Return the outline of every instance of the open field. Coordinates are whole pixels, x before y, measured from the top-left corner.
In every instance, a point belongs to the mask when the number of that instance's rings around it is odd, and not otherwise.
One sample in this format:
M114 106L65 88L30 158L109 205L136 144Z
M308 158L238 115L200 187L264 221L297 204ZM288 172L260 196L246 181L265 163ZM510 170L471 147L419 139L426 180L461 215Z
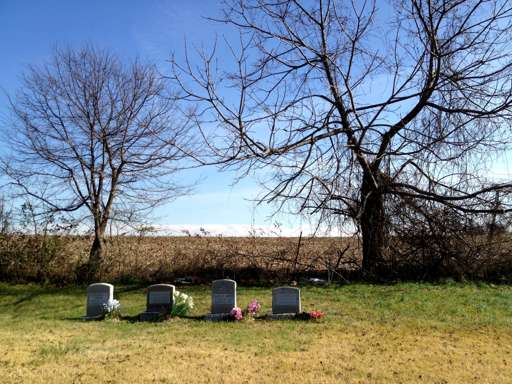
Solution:
M211 236L195 237L120 236L107 238L106 257L102 264L99 279L120 282L133 282L170 281L177 277L187 275L199 275L208 279L226 274L246 283L257 285L264 281L285 276L289 279L295 274L321 270L326 270L327 266L336 263L340 252L350 245L340 261L339 268L353 269L360 257L355 239L322 237L314 238L260 237L229 237ZM84 236L40 236L20 235L0 236L0 280L51 282L58 284L74 284L77 270L87 261L92 240Z
M327 317L317 322L284 321L276 322L257 320L238 323L209 323L193 318L209 311L209 286L195 286L179 288L194 297L196 305L191 318L176 318L163 323L131 323L126 321L83 322L77 319L85 312L85 288L46 288L36 285L16 285L0 284L0 378L2 383L149 383L420 383L512 383L512 286L462 285L399 284L390 286L352 285L337 287L302 287L304 310L320 309L327 312ZM122 302L124 315L134 315L142 311L145 305L144 288L131 286L116 287L116 296ZM239 305L245 305L253 297L263 302L263 312L270 311L271 289L243 287L239 289Z
M204 283L216 278L230 277L245 285L275 284L280 281L287 282L309 276L327 279L330 271L330 277L346 282L360 280L361 250L358 238L310 237L297 238L285 237L231 237L211 236L169 237L147 236L114 236L107 238L105 258L101 265L98 280L128 284L159 281L173 281L178 277L191 276L196 278L195 283ZM390 249L385 261L387 272L382 274L386 281L434 281L447 278L458 280L476 280L503 283L512 283L512 236L503 233L490 241L487 236L468 236L460 243L449 237L439 243L422 238L422 245L411 247L407 253L396 247ZM51 283L55 285L75 285L83 265L87 262L92 239L85 236L35 236L19 234L0 235L0 281Z

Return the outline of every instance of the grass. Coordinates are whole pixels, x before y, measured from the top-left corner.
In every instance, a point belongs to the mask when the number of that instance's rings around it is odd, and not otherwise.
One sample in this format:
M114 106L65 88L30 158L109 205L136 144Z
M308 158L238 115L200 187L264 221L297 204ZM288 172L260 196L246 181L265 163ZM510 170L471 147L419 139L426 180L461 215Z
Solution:
M432 285L428 284L400 284L389 286L378 286L357 284L340 287L302 287L304 310L320 309L328 313L327 317L317 322L279 321L257 321L237 323L211 323L189 318L176 318L163 323L132 323L125 321L83 322L78 319L85 312L85 288L47 288L36 285L16 285L0 284L0 383L149 383L425 383L512 383L512 287L469 284ZM134 315L143 311L145 304L144 288L123 286L116 288L116 297L121 300L124 315ZM269 311L271 303L271 290L266 288L242 287L238 292L240 305L245 305L254 297L264 303L263 311ZM182 287L195 298L196 307L192 315L197 316L207 313L210 301L208 286Z

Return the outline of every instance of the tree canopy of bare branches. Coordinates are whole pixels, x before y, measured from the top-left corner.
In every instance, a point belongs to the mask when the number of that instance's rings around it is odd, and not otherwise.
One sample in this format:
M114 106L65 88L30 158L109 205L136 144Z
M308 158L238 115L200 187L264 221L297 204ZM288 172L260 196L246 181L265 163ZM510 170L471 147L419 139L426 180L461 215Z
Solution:
M91 247L89 261L83 277L91 280L97 272L104 253L104 237L109 220L131 220L126 215L149 210L158 204L187 192L188 187L174 183L170 177L182 167L182 161L191 142L185 125L173 117L174 107L165 93L165 84L154 66L135 62L126 66L112 54L90 47L78 50L56 50L53 59L44 66L30 68L24 76L21 90L11 101L13 122L9 130L10 157L4 161L4 169L13 184L21 189L21 193L42 202L46 210L67 213L87 219L94 230L94 240Z
M354 221L361 233L363 246L362 270L371 275L383 258L388 234L386 228L386 202L390 199L434 203L463 212L483 213L495 210L494 193L499 190L503 199L499 212L510 210L507 198L511 185L486 178L486 165L492 156L509 148L512 105L512 3L508 0L429 0L363 1L235 0L224 3L224 15L216 21L233 25L240 33L240 46L228 42L232 55L231 63L217 57L215 51L199 54L200 64L190 54L185 62L173 61L173 79L181 87L183 99L197 105L195 119L219 162L248 168L273 167L273 186L264 199L298 202L299 211L338 215Z

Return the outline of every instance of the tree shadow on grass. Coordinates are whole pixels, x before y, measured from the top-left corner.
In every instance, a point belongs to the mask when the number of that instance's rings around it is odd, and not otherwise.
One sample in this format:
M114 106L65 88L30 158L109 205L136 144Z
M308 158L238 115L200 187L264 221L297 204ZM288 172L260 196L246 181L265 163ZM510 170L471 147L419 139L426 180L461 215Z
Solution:
M147 288L147 285L141 283L137 283L137 284L126 285L119 288L115 288L115 293L117 294L134 292L135 291L143 290Z
M57 292L55 288L51 288L47 289L45 288L41 288L33 291L33 289L26 293L20 292L20 290L13 290L7 293L3 292L4 295L8 295L15 296L15 301L5 303L0 305L0 307L17 307L23 304L31 301L41 296Z
M26 302L28 302L42 295L46 294L46 292L38 291L34 292L31 292L23 295L19 297L13 302L11 303L7 303L1 306L18 306Z

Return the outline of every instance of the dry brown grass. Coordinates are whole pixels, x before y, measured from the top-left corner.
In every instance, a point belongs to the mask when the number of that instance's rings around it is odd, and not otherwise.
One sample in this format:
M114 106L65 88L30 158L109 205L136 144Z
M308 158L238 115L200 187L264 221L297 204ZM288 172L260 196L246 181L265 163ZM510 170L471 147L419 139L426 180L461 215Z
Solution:
M150 329L143 327L135 336L103 338L101 326L84 325L73 331L68 330L32 332L13 342L4 333L1 340L9 340L2 348L1 369L4 383L97 383L101 382L158 383L341 383L490 383L509 383L512 376L512 337L509 333L484 330L474 331L458 331L446 334L431 329L425 330L369 325L348 329L327 329L319 327L316 337L302 346L301 350L275 351L272 343L264 339L254 340L254 346L240 347L232 344L184 336L191 331L185 321L177 320L172 323ZM209 325L217 332L236 332L237 326L229 325ZM280 327L275 324L257 324L259 331L276 332ZM290 336L301 338L299 329Z
M337 270L329 275L339 280L347 279L352 281L360 278L359 273L361 257L360 244L357 238L334 238L318 237L314 238L258 237L192 237L120 236L107 239L107 252L98 279L124 283L133 282L172 281L177 277L192 276L196 282L203 283L219 277L232 277L244 284L266 284L270 282L296 280L307 275L328 278L328 270ZM398 280L410 280L431 281L449 277L458 280L470 279L500 282L512 282L512 235L504 233L490 241L487 235L472 235L437 239L424 238L419 245L410 245L397 241L389 247L387 260L381 266L380 277L387 281ZM41 237L13 235L0 237L0 281L28 281L49 282L63 285L76 283L79 267L87 261L91 239L86 237L58 236Z
M329 264L335 264L341 251L350 243L355 245L344 254L340 267L353 267L355 257L356 241L348 239L324 238L302 238L299 245L299 238L276 238L254 237L237 238L217 237L114 237L107 240L107 256L101 271L100 279L112 281L137 281L170 280L177 276L194 275L209 277L212 273L218 275L226 274L233 277L245 270L251 275L247 277L239 276L249 283L254 283L281 275L292 276L296 273L306 273L310 271L325 270ZM48 280L56 282L72 282L78 267L87 260L90 239L85 237L48 237L49 246L43 247L31 236L13 236L0 239L0 262L4 276L16 280Z
M303 238L299 244L299 238L276 238L254 237L237 238L215 237L161 237L149 238L114 238L110 244L109 258L105 264L113 266L113 271L103 271L108 274L113 273L118 276L124 273L121 268L133 271L145 271L148 276L156 276L161 277L179 273L199 274L204 271L224 271L228 274L246 269L255 274L253 279L258 280L258 273L277 273L282 272L288 275L298 272L305 272L325 269L328 262L334 263L337 256L338 251L346 246L348 239L324 238ZM353 256L352 252L347 252L344 259L347 264ZM119 270L115 271L116 266L120 266Z

